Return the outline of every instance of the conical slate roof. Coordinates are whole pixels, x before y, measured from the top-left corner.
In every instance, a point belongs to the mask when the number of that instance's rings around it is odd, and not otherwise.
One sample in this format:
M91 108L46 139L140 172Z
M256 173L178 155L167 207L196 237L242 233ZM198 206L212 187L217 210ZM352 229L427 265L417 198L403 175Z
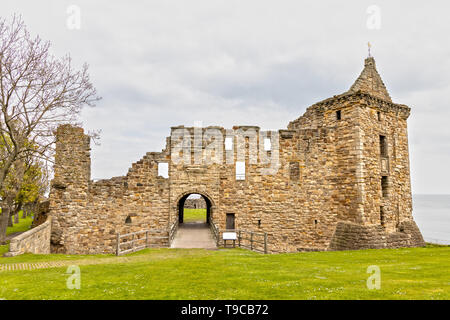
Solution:
M348 93L354 93L360 91L382 99L387 101L392 102L391 98L379 74L376 69L374 57L369 57L365 59L365 65L363 70L358 78L348 91Z

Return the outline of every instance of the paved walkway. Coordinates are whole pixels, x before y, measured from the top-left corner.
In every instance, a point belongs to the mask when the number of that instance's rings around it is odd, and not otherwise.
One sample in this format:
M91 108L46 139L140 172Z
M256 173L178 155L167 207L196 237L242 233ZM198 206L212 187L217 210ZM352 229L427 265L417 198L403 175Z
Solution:
M121 263L125 263L130 261L130 259L126 257L113 257L109 258L92 259L76 260L67 260L47 261L27 263L20 263L0 264L0 272L5 271L31 270L40 269L55 268L68 266L73 265L95 265L100 264Z
M216 243L212 235L208 223L203 223L193 222L191 223L186 223L180 224L178 230L172 243L171 248L194 248L215 249L217 248Z

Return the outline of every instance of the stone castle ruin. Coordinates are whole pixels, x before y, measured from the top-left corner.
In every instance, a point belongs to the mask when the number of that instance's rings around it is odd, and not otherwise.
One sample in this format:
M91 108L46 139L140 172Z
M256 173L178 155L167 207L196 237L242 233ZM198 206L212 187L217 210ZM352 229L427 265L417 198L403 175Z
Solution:
M374 58L368 57L361 75L348 91L311 105L302 116L288 124L286 129L266 133L254 126L236 126L228 130L221 127L172 127L164 151L146 153L142 159L133 164L125 176L95 182L91 180L90 138L84 133L82 128L65 125L58 127L54 172L50 197L51 235L51 252L73 254L114 253L118 234L147 230L169 233L183 223L183 207L190 194L201 194L207 210L207 222L218 230L237 229L266 233L268 252L292 252L310 250L333 250L410 247L425 245L420 232L413 220L408 145L407 124L410 108L405 105L393 103L376 69ZM170 246L171 237L164 240L162 236L156 246Z

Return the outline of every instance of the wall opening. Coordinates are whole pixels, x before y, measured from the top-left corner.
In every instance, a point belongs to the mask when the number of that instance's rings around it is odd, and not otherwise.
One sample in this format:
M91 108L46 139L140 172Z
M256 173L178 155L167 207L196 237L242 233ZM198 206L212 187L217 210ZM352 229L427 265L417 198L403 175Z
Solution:
M245 162L241 161L236 161L235 165L236 175L236 180L245 180L246 173L245 170Z
M158 176L160 176L167 179L168 177L169 179L169 172L168 163L166 162L159 162L158 165Z
M381 157L388 157L388 152L386 136L382 135L380 135L379 138L380 138L379 142L380 146L380 153Z
M226 229L229 230L234 230L235 228L235 214L233 213L227 213L226 216Z
M178 212L179 216L178 219L179 223L196 224L204 224L210 222L211 214L211 209L212 205L210 200L205 196L201 194L193 193L184 195L179 201L178 204Z
M130 216L126 216L128 217L125 219L125 224L131 224L132 222L132 220Z
M233 150L233 138L229 137L226 137L225 140L225 149L226 151L230 151Z
M381 179L381 184L382 196L385 198L389 197L388 196L388 177L386 176L382 176Z
M381 116L381 112L379 110L377 113L377 117L378 121L381 121L382 120Z
M264 151L271 151L272 146L271 145L271 139L269 138L264 138Z
M382 206L380 206L380 222L381 226L385 227L385 222L386 222L385 218L385 214L384 207Z
M336 120L341 120L341 110L337 110L336 113Z

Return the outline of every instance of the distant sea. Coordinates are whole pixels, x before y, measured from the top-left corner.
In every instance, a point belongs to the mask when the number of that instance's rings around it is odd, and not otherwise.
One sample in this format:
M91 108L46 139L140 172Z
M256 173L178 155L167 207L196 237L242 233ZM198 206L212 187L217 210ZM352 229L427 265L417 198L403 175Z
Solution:
M429 242L441 244L450 244L450 195L435 195L413 194L413 217L419 228L426 242Z

